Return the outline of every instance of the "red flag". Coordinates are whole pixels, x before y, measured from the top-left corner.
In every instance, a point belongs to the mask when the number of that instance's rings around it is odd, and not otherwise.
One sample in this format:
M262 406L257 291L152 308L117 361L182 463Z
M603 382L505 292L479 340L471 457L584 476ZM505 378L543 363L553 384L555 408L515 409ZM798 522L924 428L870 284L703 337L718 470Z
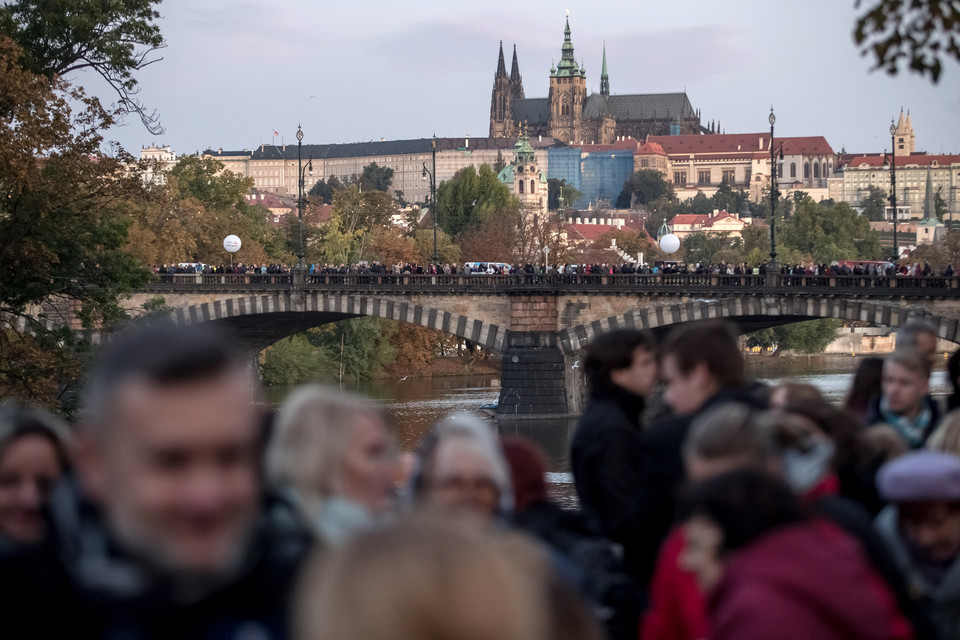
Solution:
M274 130L273 133L274 136L278 136L279 135L278 131Z

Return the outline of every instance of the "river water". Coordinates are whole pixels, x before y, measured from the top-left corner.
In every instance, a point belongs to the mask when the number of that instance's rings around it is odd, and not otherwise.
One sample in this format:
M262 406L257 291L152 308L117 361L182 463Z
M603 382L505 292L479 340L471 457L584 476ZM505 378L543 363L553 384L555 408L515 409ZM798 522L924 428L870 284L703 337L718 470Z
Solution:
M464 376L460 377L416 378L372 381L350 389L374 398L395 417L399 445L405 451L413 451L421 438L437 420L448 413L462 411L480 413L480 407L497 401L499 390L499 378L495 376ZM772 385L787 380L815 385L828 401L842 403L860 358L845 356L812 356L787 359L756 357L748 358L748 372L751 377ZM576 418L552 418L516 421L498 425L500 432L526 436L539 444L548 455L550 468L548 476L553 497L568 505L574 504L575 500L569 468L569 445L576 423ZM931 378L931 390L934 395L949 394L949 383L941 367ZM272 387L267 390L267 401L272 404L280 404L291 387Z

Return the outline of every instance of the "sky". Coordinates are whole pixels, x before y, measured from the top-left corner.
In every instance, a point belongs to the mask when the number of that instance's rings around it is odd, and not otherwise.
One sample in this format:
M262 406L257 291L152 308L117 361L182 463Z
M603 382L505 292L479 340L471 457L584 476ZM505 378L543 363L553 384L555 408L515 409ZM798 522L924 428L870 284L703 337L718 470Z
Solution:
M715 119L725 133L765 132L771 105L775 110L777 136L824 136L836 152L879 152L890 147L889 124L902 108L910 111L919 149L932 153L960 153L960 63L947 62L939 84L907 71L893 77L873 67L852 42L856 0L527 0L523 2L442 0L354 0L347 2L324 0L167 0L159 6L161 30L167 42L161 60L137 73L143 103L159 112L165 135L153 136L133 117L106 135L136 155L144 145L169 145L177 155L218 148L233 150L254 148L262 143L293 144L298 123L304 128L304 143L319 144L430 137L486 136L499 41L503 41L508 69L515 43L526 97L546 97L551 61L559 60L567 9L576 59L586 67L588 92L599 92L602 46L606 45L611 92L627 94L685 91L706 124ZM109 103L111 90L89 73L72 78Z

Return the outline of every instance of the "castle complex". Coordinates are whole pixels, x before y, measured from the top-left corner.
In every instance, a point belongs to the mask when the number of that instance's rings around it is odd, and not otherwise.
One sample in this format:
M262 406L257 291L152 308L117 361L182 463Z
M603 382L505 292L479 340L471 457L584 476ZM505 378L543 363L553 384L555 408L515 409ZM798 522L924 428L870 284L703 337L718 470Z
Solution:
M511 71L508 76L501 42L491 101L489 138L516 137L522 125L528 135L556 139L571 145L594 144L609 144L620 138L642 139L649 135L674 135L707 133L701 126L699 112L695 111L685 93L611 95L604 47L599 93L587 95L585 67L575 61L568 17L566 24L560 62L550 69L548 98L526 98L515 47Z

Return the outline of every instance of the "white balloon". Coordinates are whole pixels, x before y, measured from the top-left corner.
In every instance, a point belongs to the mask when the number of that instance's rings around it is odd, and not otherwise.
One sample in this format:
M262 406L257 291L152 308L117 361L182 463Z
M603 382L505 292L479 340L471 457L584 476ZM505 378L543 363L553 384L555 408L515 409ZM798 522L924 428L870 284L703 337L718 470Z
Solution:
M660 247L665 253L671 254L676 252L680 247L680 241L679 237L671 233L670 233L663 236L659 241Z
M237 252L241 247L241 241L239 237L235 235L228 235L223 242L224 249L228 252L233 253Z

